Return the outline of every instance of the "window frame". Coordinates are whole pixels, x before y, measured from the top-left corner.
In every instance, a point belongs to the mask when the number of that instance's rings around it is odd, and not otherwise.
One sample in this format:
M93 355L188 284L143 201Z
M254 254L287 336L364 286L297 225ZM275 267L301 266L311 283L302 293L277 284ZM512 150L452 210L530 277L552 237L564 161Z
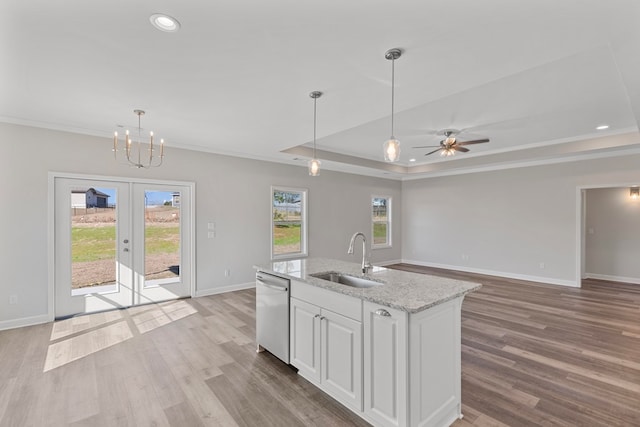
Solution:
M392 197L385 195L372 195L370 200L371 228L371 249L377 249L392 248ZM383 221L375 221L374 210L374 199L386 199L387 215L387 219L384 223L387 225L386 230L386 239L385 243L377 244L375 242L375 223L383 223Z
M271 226L270 231L270 251L272 260L288 259L306 257L308 256L308 220L307 211L308 189L302 188L273 185L271 186L270 201L270 222ZM275 224L273 212L274 204L274 194L276 191L283 192L287 192L300 193L301 197L301 213L300 248L300 252L291 252L283 254L274 254L274 226Z

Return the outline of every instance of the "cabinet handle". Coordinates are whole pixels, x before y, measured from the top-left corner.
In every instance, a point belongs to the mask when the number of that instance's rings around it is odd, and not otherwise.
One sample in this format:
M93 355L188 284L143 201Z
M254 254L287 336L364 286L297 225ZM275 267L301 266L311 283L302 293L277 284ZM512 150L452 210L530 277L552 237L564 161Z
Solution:
M313 317L315 318L319 318L320 316L321 315L317 314Z
M326 319L324 318L326 317L322 316L320 317L320 321L322 321Z
M375 314L380 316L387 317L391 317L391 315L387 310L383 309L379 309L375 311Z

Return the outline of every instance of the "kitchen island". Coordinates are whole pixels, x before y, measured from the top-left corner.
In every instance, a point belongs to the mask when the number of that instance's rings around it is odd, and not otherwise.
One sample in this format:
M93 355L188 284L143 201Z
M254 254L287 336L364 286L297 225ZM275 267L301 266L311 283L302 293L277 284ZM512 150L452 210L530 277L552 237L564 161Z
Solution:
M271 262L254 267L260 272L271 274L290 280L290 362L300 374L366 420L377 426L446 426L461 417L461 365L460 356L461 304L465 295L480 288L480 284L377 267L363 275L360 265L331 259L306 258ZM336 283L341 276L350 284Z

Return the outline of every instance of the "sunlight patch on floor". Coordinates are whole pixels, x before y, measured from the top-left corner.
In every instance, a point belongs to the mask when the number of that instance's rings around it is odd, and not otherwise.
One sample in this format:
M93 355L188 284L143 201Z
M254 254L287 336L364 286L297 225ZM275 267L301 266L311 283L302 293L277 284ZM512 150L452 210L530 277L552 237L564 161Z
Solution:
M111 325L70 338L60 342L51 344L48 349L43 372L54 369L94 353L132 338L133 334L126 321L121 321Z
M145 333L165 325L193 314L198 311L185 301L180 300L166 303L162 303L138 307L134 308L137 313L131 313L132 320L141 334Z
M65 337L71 335L109 323L122 319L122 313L118 310L113 310L94 314L74 317L56 322L54 323L51 336L49 341L55 341Z

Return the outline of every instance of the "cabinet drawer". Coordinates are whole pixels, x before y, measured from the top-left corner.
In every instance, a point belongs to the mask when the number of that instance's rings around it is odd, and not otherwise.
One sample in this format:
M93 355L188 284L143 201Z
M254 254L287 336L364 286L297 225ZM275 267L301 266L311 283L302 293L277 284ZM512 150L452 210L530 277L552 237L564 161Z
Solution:
M360 322L362 321L362 300L336 292L318 287L303 282L295 281L291 281L291 296L332 311Z

